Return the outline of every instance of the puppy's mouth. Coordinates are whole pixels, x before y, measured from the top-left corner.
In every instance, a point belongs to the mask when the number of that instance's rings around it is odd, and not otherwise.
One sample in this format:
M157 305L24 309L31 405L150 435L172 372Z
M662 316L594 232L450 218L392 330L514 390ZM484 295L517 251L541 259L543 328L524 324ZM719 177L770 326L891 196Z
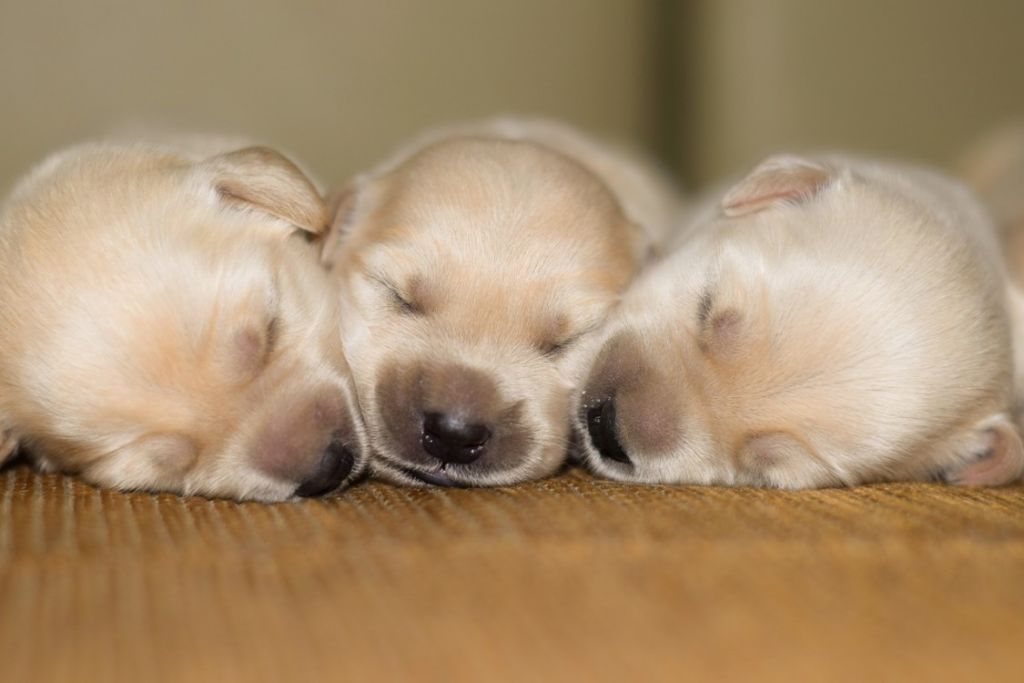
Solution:
M463 487L463 484L451 478L447 471L446 466L442 465L438 470L430 471L426 471L409 468L402 468L401 471L404 475L429 485L445 487Z
M453 488L464 488L472 485L460 480L458 475L450 471L448 464L440 464L436 466L417 467L402 463L383 457L379 457L376 462L376 466L379 470L379 474L398 483L408 485L422 485Z

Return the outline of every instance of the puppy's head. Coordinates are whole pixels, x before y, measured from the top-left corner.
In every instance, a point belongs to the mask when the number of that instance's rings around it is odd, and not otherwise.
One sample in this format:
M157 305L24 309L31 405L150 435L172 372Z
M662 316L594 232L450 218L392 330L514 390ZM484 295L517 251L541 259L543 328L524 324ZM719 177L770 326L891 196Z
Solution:
M47 465L78 473L103 486L268 500L323 494L351 480L363 468L365 446L348 368L339 344L336 300L308 237L326 229L326 208L313 186L296 167L272 150L253 148L195 161L146 149L97 147L77 150L46 166L15 195L1 224L9 240L1 254L8 268L1 293L5 301L4 362L0 371L0 409L10 451L16 441Z
M407 483L425 482L446 485L500 485L548 475L563 461L568 442L570 389L577 379L580 350L632 276L642 247L639 235L608 190L592 173L568 158L530 142L459 137L432 144L387 171L361 181L336 206L335 230L324 253L342 282L345 344L382 475Z
M998 299L982 299L980 277L960 262L966 250L949 248L938 240L947 223L921 203L881 184L856 177L850 170L787 157L771 159L728 192L688 244L642 277L608 323L573 410L586 462L597 473L614 479L652 483L746 484L791 487L831 485L861 481L885 472L916 446L965 418L958 411L981 409L982 397L996 396L1002 335L998 321ZM990 311L978 313L982 300ZM921 256L934 243L932 256Z

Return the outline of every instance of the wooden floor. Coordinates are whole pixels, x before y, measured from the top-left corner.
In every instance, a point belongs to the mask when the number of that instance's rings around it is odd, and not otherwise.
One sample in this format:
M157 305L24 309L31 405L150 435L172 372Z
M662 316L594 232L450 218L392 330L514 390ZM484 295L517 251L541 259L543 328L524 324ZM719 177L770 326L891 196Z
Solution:
M794 493L745 489L637 487L598 482L575 470L543 483L493 490L417 490L367 483L327 501L266 505L99 491L74 480L15 467L0 474L0 681L435 681L1024 680L1024 487L972 491L932 485L892 485Z

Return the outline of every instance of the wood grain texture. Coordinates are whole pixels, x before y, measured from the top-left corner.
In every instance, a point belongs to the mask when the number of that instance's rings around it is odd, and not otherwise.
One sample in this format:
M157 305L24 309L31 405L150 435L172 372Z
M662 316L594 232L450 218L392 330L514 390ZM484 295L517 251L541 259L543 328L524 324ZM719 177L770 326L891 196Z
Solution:
M0 473L0 681L267 681L304 679L360 681L879 680L1020 680L1024 647L1024 487L978 490L904 484L803 492L687 487L639 487L596 481L576 470L537 484L494 490L403 489L369 482L331 500L267 505L100 491L71 479L16 468Z

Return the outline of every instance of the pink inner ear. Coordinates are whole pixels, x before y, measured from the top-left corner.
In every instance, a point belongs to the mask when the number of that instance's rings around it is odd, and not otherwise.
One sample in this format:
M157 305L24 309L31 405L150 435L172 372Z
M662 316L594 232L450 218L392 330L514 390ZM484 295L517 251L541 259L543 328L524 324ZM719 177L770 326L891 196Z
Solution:
M785 158L765 162L749 176L729 191L721 202L724 214L730 217L742 216L760 211L782 201L805 201L815 195L829 180L828 172L824 168L798 159Z
M1003 421L995 424L988 429L986 435L985 451L978 459L947 475L950 483L966 486L1001 486L1019 480L1024 469L1024 447L1015 429L1008 422Z

